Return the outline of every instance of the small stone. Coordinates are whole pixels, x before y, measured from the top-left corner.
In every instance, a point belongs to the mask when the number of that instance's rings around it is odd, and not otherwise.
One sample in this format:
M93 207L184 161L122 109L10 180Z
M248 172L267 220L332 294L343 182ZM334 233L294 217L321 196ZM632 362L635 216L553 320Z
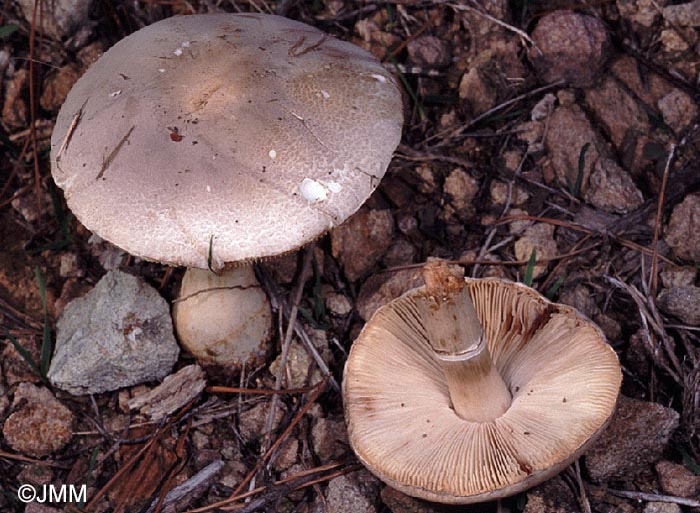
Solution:
M664 236L664 240L673 250L676 256L682 259L696 263L700 263L700 193L688 194L683 201L674 207L669 224L666 228Z
M10 79L6 78L3 83L4 95L4 99L1 116L3 122L9 129L19 129L25 127L27 122L27 106L22 96L23 91L28 78L26 70L19 68Z
M497 89L481 74L477 68L472 68L463 74L459 86L459 97L469 105L470 109L470 114L475 117L485 112L495 106L498 98Z
M377 510L375 505L379 489L379 481L366 470L359 470L359 471L337 477L330 480L326 492L326 498L328 511L348 513L376 513Z
M579 503L577 499L573 494L570 487L566 483L560 476L557 476L532 489L527 492L527 503L522 513L566 513L579 511Z
M48 374L49 379L54 386L75 395L103 392L162 378L169 373L179 354L179 349L174 338L169 306L156 290L138 278L119 271L111 271L103 277L87 295L71 302L65 309L57 324L56 346Z
M324 291L323 296L325 306L332 315L339 317L344 317L348 315L352 312L352 304L347 296L336 292L332 290Z
M655 0L616 0L617 7L621 16L645 27L651 27L657 20L661 16Z
M291 437L282 443L280 447L277 451L272 465L275 470L279 472L286 470L297 462L298 457L299 441L295 438Z
M593 318L593 315L598 311L598 307L592 294L590 289L584 285L580 284L572 288L567 287L561 291L558 302L571 306L589 318Z
M542 17L533 31L532 36L536 46L529 50L529 59L546 82L554 82L562 79L577 87L590 86L600 75L608 57L610 42L605 25L598 18L564 10L553 12Z
M416 247L410 242L404 238L397 238L388 249L381 262L387 267L392 267L412 264L418 260L418 253Z
M174 374L167 376L160 385L144 394L134 397L128 401L128 405L131 410L136 410L153 420L159 420L174 412L199 395L206 386L203 370L198 365L194 364L182 368Z
M57 400L48 389L37 387L29 383L21 383L17 388L14 395L13 407L15 411L8 417L3 426L3 434L6 442L15 450L23 454L35 457L42 457L63 449L69 442L72 436L72 426L74 418L70 410Z
M543 223L537 223L526 229L522 237L515 242L514 250L516 259L521 260L528 261L531 255L533 248L536 252L536 259L538 260L553 257L558 254L558 250L557 245L554 239L555 226ZM546 273L548 267L546 263L534 265L532 278L535 279Z
M261 439L266 435L266 429L268 416L270 408L270 401L264 401L241 413L239 421L239 430L242 438L248 442ZM284 405L278 402L275 412L274 420L272 424L272 430L275 431L279 426L284 417Z
M643 202L643 197L641 192L634 183L630 175L611 159L601 157L595 164L589 180L588 187L584 196L587 201L596 207L607 212L625 214L639 207Z
M607 340L612 344L619 340L622 333L622 328L619 322L613 318L601 312L600 314L594 315L593 319L603 332Z
M700 492L700 477L693 474L692 472L682 465L663 460L656 464L656 469L660 484L663 492L669 495L689 498L697 496Z
M672 288L693 286L697 277L698 272L696 268L689 266L672 266L660 272L662 283L665 288Z
M698 117L698 108L695 101L686 93L678 89L675 89L663 97L658 102L658 107L662 114L665 123L669 125L675 132L680 132L692 123Z
M700 287L689 286L691 287L679 287L662 290L657 299L658 305L663 312L676 317L683 323L691 326L700 325L700 309L697 308L700 303Z
M547 93L535 106L531 111L530 115L531 121L538 121L546 119L553 112L557 97L551 93Z
M700 0L695 0L677 5L670 5L663 8L663 14L664 18L669 24L684 27L696 27L700 26Z
M423 501L410 496L386 485L381 491L381 497L383 502L389 509L393 513L440 513L445 511L443 506L432 503Z
M62 67L55 73L47 77L44 83L44 87L40 99L40 105L46 110L50 112L54 112L58 110L64 102L68 93L80 76L82 71L76 63L72 63Z
M286 370L282 375L287 378L286 386L290 388L301 388L317 382L321 380L322 376L318 368L314 366L313 372L310 372L314 361L312 357L306 349L298 341L293 340L290 345L289 350L287 355ZM269 368L270 373L274 376L278 374L282 358L281 353L273 362Z
M415 172L418 176L420 180L418 187L420 191L425 194L433 194L437 188L436 173L433 168L425 164L423 164L418 166L415 170Z
M409 290L417 287L423 285L423 280L421 274L420 269L404 269L395 272L375 274L369 277L362 285L356 303L356 307L363 320L368 321L377 309Z
M613 479L631 480L636 476L646 471L659 459L669 440L679 423L679 414L674 410L655 403L642 401L620 396L617 407L610 424L586 454L585 459L586 466L592 479L597 482Z
M505 205L508 201L510 199L510 205L515 206L519 206L525 204L529 198L528 192L520 186L513 184L510 189L510 198L509 197L509 187L507 183L497 180L491 181L490 190L491 201L496 205L500 206Z
M659 40L665 53L679 53L688 50L697 38L697 33L693 30L695 29L670 28L660 31Z
M581 194L587 190L589 178L595 163L601 156L597 149L603 146L600 136L596 133L587 117L578 106L565 107L559 106L549 118L549 127L545 136L545 146L550 156L556 184L567 188L572 184L576 184L579 177L579 162L584 146L588 145L584 160L581 181Z
M24 510L24 513L61 513L61 510L51 507L36 502L28 503Z
M38 464L31 464L23 467L17 476L18 483L28 483L34 485L47 485L53 483L55 476L53 470L49 467Z
M372 210L362 209L331 232L332 255L339 260L348 280L354 281L366 275L381 258L392 242L394 227L393 217L390 210Z
M60 260L59 273L62 278L81 277L85 277L85 268L77 253L70 252L60 254Z
M54 0L50 1L42 1L43 6L42 13L42 25L37 24L37 30L50 36L58 40L68 37L74 32L88 24L88 19L92 0ZM19 0L18 2L25 17L27 22L31 24L35 5L35 0Z
M595 87L586 89L585 94L586 104L601 121L603 126L609 134L612 141L618 149L622 148L625 141L635 134L641 133L645 134L651 132L648 114L643 108L641 103L637 100L616 80L612 77L607 77ZM589 152L594 149L590 147Z
M431 35L417 37L409 42L407 48L410 60L417 65L437 68L441 68L449 65L451 61L451 54L448 41Z
M643 513L683 513L679 505L674 503L664 502L649 502L644 506Z
M346 452L349 446L345 424L341 418L337 420L326 418L318 418L313 425L311 436L315 453L321 462L328 462L340 456Z
M474 200L479 191L479 181L473 177L461 168L455 168L446 176L443 191L449 198L450 204L461 218L465 218L473 217L475 211Z

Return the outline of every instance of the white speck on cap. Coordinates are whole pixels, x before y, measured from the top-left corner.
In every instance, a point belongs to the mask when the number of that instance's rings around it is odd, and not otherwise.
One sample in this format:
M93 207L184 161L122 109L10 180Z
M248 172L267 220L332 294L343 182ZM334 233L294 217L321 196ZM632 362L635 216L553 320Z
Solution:
M184 48L188 48L190 45L190 41L185 41L183 42L182 42L181 46Z
M331 95L327 92L323 90L322 89L321 93L324 99L328 99L330 96Z
M326 183L326 185L329 191L333 193L338 193L342 190L342 186L337 182L331 181Z
M173 53L177 56L181 56L183 52L182 48L180 47L179 47L175 49Z
M302 196L309 202L314 203L326 200L328 196L326 188L320 183L312 179L304 178L298 186L298 188Z
M377 74L371 74L372 78L373 78L382 83L386 83L387 80L385 76Z
M108 95L112 98L116 97L122 93L122 91L120 90L118 90L113 92Z
M400 140L402 125L402 102L397 82L370 53L302 23L274 15L217 13L167 18L137 31L115 44L75 83L58 116L52 138L52 167L56 183L65 190L69 207L86 227L135 256L171 264L207 269L211 234L216 231L213 268L218 269L225 263L275 256L297 249L345 220L361 206L383 175ZM163 135L163 127L187 126L187 139L180 142ZM123 88L121 95L110 99L109 93ZM371 170L374 179L354 170ZM183 58L172 55L177 47ZM123 76L131 77L126 89ZM324 100L322 90L334 101ZM367 79L374 83L368 92ZM298 187L307 178L309 185Z

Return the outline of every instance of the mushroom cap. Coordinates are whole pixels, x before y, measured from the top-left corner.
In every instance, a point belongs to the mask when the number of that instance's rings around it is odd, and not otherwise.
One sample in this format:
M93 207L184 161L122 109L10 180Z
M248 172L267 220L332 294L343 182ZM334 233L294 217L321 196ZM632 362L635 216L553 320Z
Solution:
M72 88L58 116L52 138L52 174L77 218L89 229L132 254L159 262L203 268L221 268L225 263L269 257L291 251L316 238L354 213L378 185L401 138L402 106L397 82L372 55L349 43L338 40L310 26L278 16L257 14L213 14L173 17L157 22L124 38L103 55Z
M459 504L486 501L515 494L551 477L577 458L605 427L614 410L621 382L621 371L616 354L606 342L600 329L569 306L551 303L529 287L499 279L465 280L480 320L494 364L510 390L513 402L503 415L490 422L468 422L457 415L451 407L448 387L441 367L430 347L421 319L428 306L421 288L412 290L378 310L353 345L346 364L343 392L350 442L362 463L381 479L402 492L431 501ZM484 391L484 400L488 402L488 391Z

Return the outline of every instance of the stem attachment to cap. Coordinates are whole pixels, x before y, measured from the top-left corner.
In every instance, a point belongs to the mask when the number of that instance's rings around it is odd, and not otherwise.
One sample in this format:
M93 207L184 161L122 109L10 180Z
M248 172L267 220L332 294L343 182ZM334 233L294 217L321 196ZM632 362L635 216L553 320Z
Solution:
M437 260L427 263L423 269L423 276L426 284L425 298L429 303L428 313L424 318L426 332L430 334L429 342L445 374L453 407L458 416L466 420L478 422L486 422L494 420L503 414L511 404L512 397L505 383L492 362L483 331L463 278L455 276L444 261Z

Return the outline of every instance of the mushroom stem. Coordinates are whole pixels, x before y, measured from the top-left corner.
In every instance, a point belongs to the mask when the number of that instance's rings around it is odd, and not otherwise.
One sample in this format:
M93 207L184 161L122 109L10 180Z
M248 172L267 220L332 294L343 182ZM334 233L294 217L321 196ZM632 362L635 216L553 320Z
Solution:
M452 405L457 415L466 420L478 422L486 422L496 419L506 411L511 403L512 397L508 388L492 362L481 325L463 279L454 276L444 261L429 262L423 269L423 276L426 283L426 298L430 304L429 313L424 320L426 332L432 334L429 342L444 372L447 382Z

